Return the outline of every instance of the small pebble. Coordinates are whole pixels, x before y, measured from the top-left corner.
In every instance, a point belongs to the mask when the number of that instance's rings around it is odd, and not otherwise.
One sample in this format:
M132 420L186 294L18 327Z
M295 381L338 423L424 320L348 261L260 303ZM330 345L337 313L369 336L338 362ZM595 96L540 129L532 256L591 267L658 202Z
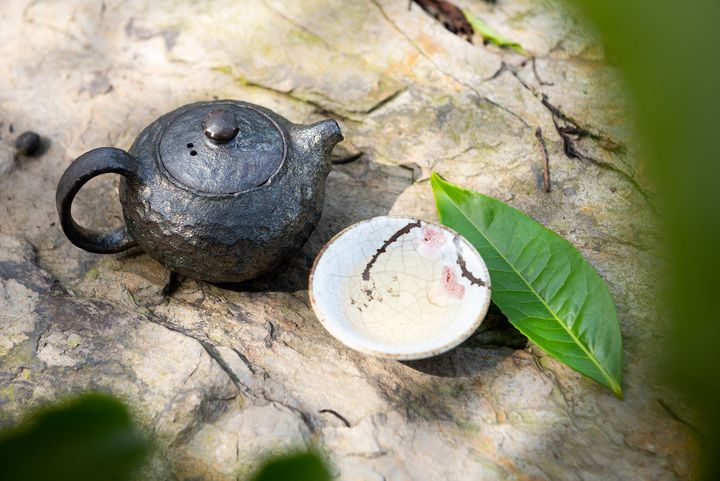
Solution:
M19 155L31 156L35 155L39 151L41 143L40 135L32 131L26 131L18 136L15 142L15 146Z

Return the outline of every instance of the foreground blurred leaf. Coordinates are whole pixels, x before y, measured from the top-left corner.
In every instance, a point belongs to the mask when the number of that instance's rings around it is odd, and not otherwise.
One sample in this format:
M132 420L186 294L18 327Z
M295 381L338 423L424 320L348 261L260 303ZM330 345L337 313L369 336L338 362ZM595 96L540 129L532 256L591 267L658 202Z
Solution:
M310 453L300 453L296 454L273 458L265 462L251 479L251 481L330 481L330 475L322 460L316 454Z
M637 115L633 122L643 137L639 144L648 148L640 157L650 161L638 171L650 171L658 181L657 196L664 217L662 226L656 231L668 238L670 268L655 280L664 290L658 297L660 301L669 300L672 306L673 330L669 335L662 332L663 316L638 324L654 333L653 343L665 338L659 348L673 355L668 359L662 359L662 371L671 374L673 391L691 401L689 406L678 400L671 402L676 410L696 424L703 436L704 464L703 480L714 481L720 479L720 382L720 317L713 306L720 293L718 274L720 270L720 188L720 145L717 134L720 130L720 96L717 91L720 84L720 42L718 38L720 4L719 0L695 0L689 3L670 0L571 0L573 4L588 13L603 36L608 58L622 70L622 78L627 80ZM627 207L645 209L643 205Z
M552 356L613 390L618 397L622 397L621 383L622 369L622 342L617 314L606 286L595 270L571 244L521 212L493 198L457 187L433 173L431 181L441 222L456 230L476 247L486 262L492 281L492 299L515 327Z
M148 443L135 429L127 409L118 401L108 396L99 394L87 394L61 404L44 408L32 414L17 426L0 434L0 480L7 481L120 481L128 479L130 475L142 462L149 449Z
M476 32L482 36L484 40L500 47L510 48L526 56L526 52L520 44L505 37L494 29L483 20L475 15L471 11L466 9L463 12L467 20Z

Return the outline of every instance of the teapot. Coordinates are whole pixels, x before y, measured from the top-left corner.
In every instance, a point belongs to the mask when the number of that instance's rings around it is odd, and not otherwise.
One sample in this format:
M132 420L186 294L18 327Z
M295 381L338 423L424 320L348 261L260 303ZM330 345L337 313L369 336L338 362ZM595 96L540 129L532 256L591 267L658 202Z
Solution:
M210 282L241 282L270 271L303 245L319 221L323 206L325 181L331 167L330 156L333 147L344 139L336 120L325 120L309 125L295 124L266 108L237 100L218 100L189 104L163 115L143 130L128 151L107 147L94 149L75 159L60 178L56 194L56 204L61 226L68 239L76 246L93 253L116 253L137 246L175 273ZM72 202L78 192L91 178L106 173L121 174L119 193L125 225L109 232L100 232L78 225L71 215Z

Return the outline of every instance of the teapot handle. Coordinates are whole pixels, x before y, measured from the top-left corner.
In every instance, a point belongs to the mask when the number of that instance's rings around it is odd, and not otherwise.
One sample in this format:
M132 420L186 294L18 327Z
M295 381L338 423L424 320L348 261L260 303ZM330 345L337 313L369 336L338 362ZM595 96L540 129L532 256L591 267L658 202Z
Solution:
M125 226L104 233L85 228L77 224L71 216L71 206L76 194L89 180L96 176L107 173L118 173L132 180L138 179L135 171L136 159L126 152L120 149L105 147L92 150L75 159L62 176L59 182L56 193L56 204L61 226L65 234L73 244L87 251L95 253L117 253L133 247L137 243L131 237Z

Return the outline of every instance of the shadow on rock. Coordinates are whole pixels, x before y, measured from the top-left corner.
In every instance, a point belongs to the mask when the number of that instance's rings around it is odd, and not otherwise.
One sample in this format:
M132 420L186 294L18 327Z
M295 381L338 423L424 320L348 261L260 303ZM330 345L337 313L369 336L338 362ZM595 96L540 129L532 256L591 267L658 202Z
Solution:
M459 346L445 353L431 358L412 361L404 361L403 364L417 371L434 376L443 377L456 377L477 375L495 366L516 349L524 349L527 345L527 338L510 324L506 316L492 303L487 316L476 332L468 339Z
M335 165L327 180L323 215L317 227L302 249L276 269L258 278L241 283L218 284L225 289L247 292L274 291L292 292L308 289L308 275L317 254L334 235L354 223L377 216L388 214L397 199L412 182L410 171L396 166L382 165L373 162L364 155L352 162L341 165Z

